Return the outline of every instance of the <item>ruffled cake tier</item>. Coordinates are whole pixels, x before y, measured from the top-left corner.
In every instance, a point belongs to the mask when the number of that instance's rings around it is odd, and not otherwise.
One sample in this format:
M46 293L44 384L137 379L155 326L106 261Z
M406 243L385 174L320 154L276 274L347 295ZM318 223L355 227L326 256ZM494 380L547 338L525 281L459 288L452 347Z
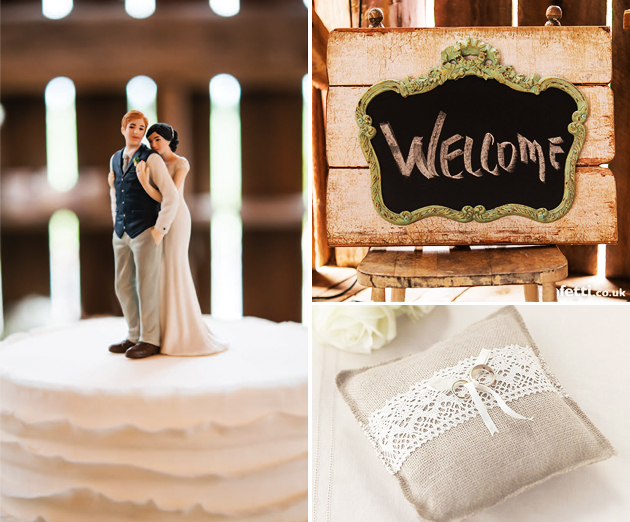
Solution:
M44 330L12 337L0 346L2 511L7 520L58 522L118 522L128 520L204 522L210 521L293 522L307 519L308 368L306 328L292 323L278 324L254 318L231 322L206 319L214 332L231 343L228 351L217 355L189 358L159 356L135 361L107 352L107 346L124 338L126 329L122 319L108 318L80 322L72 327Z

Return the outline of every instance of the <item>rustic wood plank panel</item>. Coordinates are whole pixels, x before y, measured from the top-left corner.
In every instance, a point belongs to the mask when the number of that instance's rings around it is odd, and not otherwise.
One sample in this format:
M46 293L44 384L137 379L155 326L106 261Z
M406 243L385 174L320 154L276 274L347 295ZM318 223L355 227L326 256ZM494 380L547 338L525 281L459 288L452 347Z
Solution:
M383 11L384 17L382 24L386 27L420 27L424 25L424 3L417 0L363 0L360 2L357 0L349 0L351 5L353 23L351 27L361 27L365 28L369 27L369 21L367 15L370 9L375 8L379 8ZM361 12L359 15L359 8L361 8Z
M547 7L551 4L557 5L562 8L563 14L560 20L562 26L591 25L605 25L606 21L606 0L557 0L553 1L545 0L519 0L518 5L518 26L542 26L547 22L546 13Z
M602 27L567 27L489 28L468 28L341 29L330 33L328 49L328 69L330 85L370 85L384 79L401 79L407 76L417 76L440 64L441 50L470 35L495 47L500 51L503 64L513 65L518 74L538 74L542 76L558 76L574 83L608 84L611 79L611 42L609 29ZM593 52L584 52L585 41Z
M44 98L44 88L38 96L22 95L12 96L3 91L2 102L5 114L0 135L0 167L5 175L10 168L46 169L47 162L46 149L46 108ZM80 96L77 102L77 106L82 103L84 97ZM79 124L84 123L80 117ZM7 53L5 48L3 54Z
M560 23L564 26L606 25L606 0L559 0L558 5L563 9L563 15ZM561 251L567 256L571 273L592 274L597 274L597 246L564 246ZM533 25L543 25L546 21L546 11L549 0L518 0L518 22L520 26ZM610 115L613 112L611 106Z
M327 148L328 164L332 167L368 167L367 163L359 144L358 135L358 127L355 120L355 109L358 101L369 86L359 87L334 87L329 90L327 102ZM611 87L603 86L584 85L579 87L589 102L589 118L586 123L587 137L579 159L579 165L597 165L609 162L614 157L615 149L613 111L613 93Z
M6 311L23 299L30 295L39 296L50 296L50 258L48 230L9 230L4 226L0 229L2 241L1 259L3 276L2 285L2 294L4 310Z
M121 315L121 309L115 293L115 275L114 260L112 254L111 239L112 235L110 230L101 231L80 229L80 263L82 267L90 267L80 271L81 301L82 317L88 317L98 315Z
M597 274L597 267L598 245L558 245L561 251L569 261L569 267L571 274L592 275Z
M397 27L421 27L425 25L425 0L403 0L398 2L392 2L390 5L390 19L394 20Z
M328 88L328 78L326 64L326 51L328 43L329 32L316 12L313 12L312 17L312 80L316 87L323 90Z
M301 321L301 286L302 282L301 259L301 230L299 228L292 230L243 230L243 315L268 319L272 321Z
M435 3L434 13L436 27L492 26L512 26L512 0L442 0Z
M240 104L242 155L242 195L260 197L265 196L272 197L282 194L294 194L302 192L303 184L301 173L302 169L302 125L303 99L300 83L294 82L286 87L292 89L285 92L270 92L260 91L243 93ZM269 165L273 165L273 176L269 175Z
M396 226L382 219L374 209L369 191L370 177L368 169L330 169L327 190L327 230L329 246L415 245L443 245L492 243L501 244L608 243L617 241L616 219L617 215L615 181L610 170L599 167L579 167L576 173L576 196L572 207L565 217L553 223L545 224L517 216L510 216L488 223L462 223L439 217L430 217L407 226Z
M351 21L350 0L345 1L333 0L313 0L313 12L317 12L318 16L320 17L326 28L330 31L337 28L345 28L352 27Z
M312 231L313 237L312 248L313 252L312 263L312 268L315 269L328 263L332 253L326 242L326 217L325 206L326 182L328 170L326 159L325 128L325 121L324 106L322 98L322 92L313 85L312 90L312 116L311 120L312 132L313 185L312 190Z
M335 249L335 257L336 265L340 267L349 267L356 268L368 252L368 247L339 247ZM323 238L325 241L325 230L322 231Z
M630 0L613 0L613 57L614 63L612 87L615 93L615 125L616 139L622 144L610 166L617 178L619 209L619 244L607 248L607 255L606 276L630 280L630 128L630 31L622 29L624 10L630 9Z

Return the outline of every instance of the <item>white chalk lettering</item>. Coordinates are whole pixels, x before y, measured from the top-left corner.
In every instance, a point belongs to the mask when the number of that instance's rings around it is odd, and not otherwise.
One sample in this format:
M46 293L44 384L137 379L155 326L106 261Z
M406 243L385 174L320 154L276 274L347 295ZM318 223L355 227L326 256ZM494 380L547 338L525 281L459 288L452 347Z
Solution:
M491 170L488 165L488 158L490 145L494 143L494 138L492 134L486 133L483 141L481 155L481 164L483 169L487 172L496 176L499 176L498 166Z
M436 119L429 146L428 163L428 167L431 172L437 176L438 175L435 169L435 161L436 153L438 145L439 138L446 116L447 115L443 112L441 110Z
M447 162L463 154L463 151L460 149L456 149L448 154L448 149L450 145L463 138L461 135L457 134L442 142L440 154L440 163L442 172L445 176L450 177L456 179L463 179L462 171L455 175L451 175L449 169Z
M521 162L528 165L528 159L535 163L537 162L536 156L538 156L539 172L539 179L545 184L545 160L544 160L542 148L538 142L534 140L533 142L529 141L528 139L517 133L517 137L519 145Z
M409 178L415 167L428 179L440 176L435 166L438 147L440 147L439 162L442 175L452 179L464 179L463 171L451 175L448 163L463 154L465 172L476 177L482 177L484 172L497 176L502 172L515 173L518 161L526 165L530 162L538 164L539 180L544 183L546 178L546 165L542 147L536 140L531 141L517 132L518 151L516 145L510 141L496 142L497 164L491 169L489 165L490 149L495 143L495 137L490 133L485 133L480 152L481 169L474 170L472 165L473 141L472 137L456 134L440 142L440 135L446 119L446 113L439 111L429 142L426 158L423 147L423 137L417 136L413 138L408 156L404 158L391 126L388 122L379 123L381 130L402 175ZM556 157L566 152L560 146L563 142L562 137L550 137L549 142L549 163L556 171L562 168ZM464 149L458 148L449 151L450 147L465 137ZM506 152L510 147L508 163Z
M564 143L561 137L555 137L553 138L549 138L550 145L549 150L550 162L555 170L559 170L562 166L557 162L556 157L557 154L565 154L562 148L557 145Z
M466 137L464 155L464 165L467 172L477 177L481 177L483 174L480 169L474 170L473 172L472 163L472 153L473 139L467 136Z
M422 137L414 137L410 149L407 160L404 159L390 124L388 122L380 123L380 127L384 135L402 175L408 177L411 173L414 167L417 166L421 173L429 179L438 175L435 171L431 172L427 169L426 161L422 147Z
M516 151L516 147L510 142L502 142L497 145L498 165L504 170L510 173L513 173L516 167L516 162L517 158ZM505 165L505 148L509 145L512 149L510 158L510 162L508 166Z

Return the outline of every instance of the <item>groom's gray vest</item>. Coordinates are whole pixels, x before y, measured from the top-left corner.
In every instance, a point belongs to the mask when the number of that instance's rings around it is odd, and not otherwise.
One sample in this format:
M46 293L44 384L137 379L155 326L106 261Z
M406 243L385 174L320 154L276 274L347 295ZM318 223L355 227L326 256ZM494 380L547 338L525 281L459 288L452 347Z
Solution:
M120 239L125 231L131 239L136 237L147 229L154 226L157 220L161 205L150 197L144 189L138 179L134 161L136 157L140 161L147 161L148 157L156 152L142 144L131 159L125 172L122 171L123 149L115 153L112 159L112 165L115 175L116 207L116 216L114 228L116 234Z

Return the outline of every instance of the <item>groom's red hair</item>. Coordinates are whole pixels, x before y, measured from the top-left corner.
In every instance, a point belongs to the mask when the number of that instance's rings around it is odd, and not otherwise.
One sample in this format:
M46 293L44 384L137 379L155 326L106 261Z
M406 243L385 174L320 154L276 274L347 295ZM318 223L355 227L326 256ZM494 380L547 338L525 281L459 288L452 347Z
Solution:
M141 112L137 110L132 110L127 112L122 119L122 128L125 129L128 123L132 120L141 118L144 122L145 128L146 129L148 125L148 120L146 116Z

